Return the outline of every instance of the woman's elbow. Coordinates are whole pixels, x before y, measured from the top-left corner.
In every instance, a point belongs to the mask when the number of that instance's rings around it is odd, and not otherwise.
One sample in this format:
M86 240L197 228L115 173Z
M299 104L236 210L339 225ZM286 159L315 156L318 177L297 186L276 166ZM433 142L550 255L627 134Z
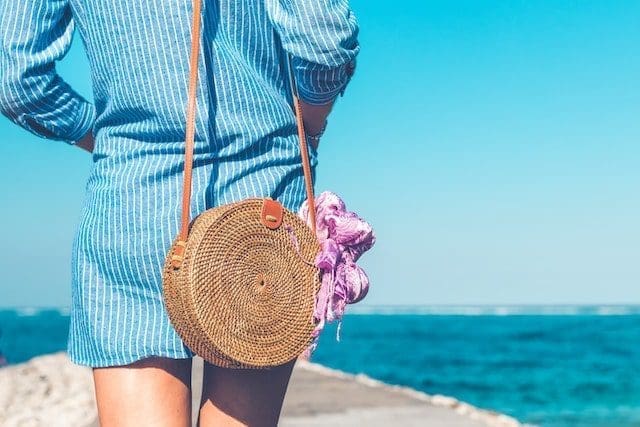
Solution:
M355 21L348 20L333 24L321 29L317 32L318 36L311 38L311 42L313 46L311 49L314 53L319 63L319 65L332 68L342 66L354 60L360 51L360 46L358 38L359 32L359 27Z
M57 129L50 120L48 115L42 113L47 110L47 101L43 99L33 99L28 95L29 91L16 84L9 84L3 83L0 87L0 112L12 122L30 132L42 137L49 138L56 138L58 134Z

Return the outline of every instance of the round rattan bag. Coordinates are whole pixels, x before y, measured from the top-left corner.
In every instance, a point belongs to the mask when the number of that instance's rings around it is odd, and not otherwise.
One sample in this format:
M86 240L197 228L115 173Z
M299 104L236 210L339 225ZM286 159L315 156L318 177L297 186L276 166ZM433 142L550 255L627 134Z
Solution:
M164 266L164 300L169 317L176 330L188 347L206 360L219 366L241 368L261 368L283 364L298 356L311 342L311 334L315 325L313 318L314 301L320 286L318 270L313 261L318 251L317 241L311 229L296 215L281 206L276 200L253 198L203 211L191 224L186 245L177 238L171 247ZM173 262L177 247L184 247L181 265L175 269ZM267 221L276 217L273 226Z
M194 0L194 7L187 114L185 159L181 230L168 251L163 270L163 298L170 321L184 342L192 351L212 364L240 369L267 368L283 364L299 356L312 342L312 333L316 323L313 316L315 300L320 287L320 270L313 264L321 246L316 237L313 186L308 150L291 60L288 56L289 76L292 91L309 212L310 227L297 215L285 208L276 200L255 197L208 209L190 220L190 206L200 31L200 0Z

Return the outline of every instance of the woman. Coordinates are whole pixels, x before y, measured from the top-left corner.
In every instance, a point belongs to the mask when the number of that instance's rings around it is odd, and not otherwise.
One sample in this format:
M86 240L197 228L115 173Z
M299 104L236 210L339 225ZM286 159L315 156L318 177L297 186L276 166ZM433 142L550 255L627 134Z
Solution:
M190 426L190 387L191 353L170 324L163 305L161 269L169 246L179 230L185 131L185 113L192 6L189 0L146 0L135 2L120 0L20 0L1 3L0 105L4 114L19 125L40 136L78 146L92 153L92 168L86 184L86 195L72 249L72 305L68 352L75 363L92 367L101 426ZM346 0L205 0L203 5L202 44L193 172L192 218L208 208L254 196L275 198L295 212L306 198L286 64L286 53L292 56L306 128L313 141L310 151L313 174L318 161L317 142L336 97L343 93L353 71L358 50L358 24ZM199 422L203 426L276 426L295 359L273 370L232 370L206 364ZM54 63L68 52L76 24L89 60L95 103L87 102L56 74Z

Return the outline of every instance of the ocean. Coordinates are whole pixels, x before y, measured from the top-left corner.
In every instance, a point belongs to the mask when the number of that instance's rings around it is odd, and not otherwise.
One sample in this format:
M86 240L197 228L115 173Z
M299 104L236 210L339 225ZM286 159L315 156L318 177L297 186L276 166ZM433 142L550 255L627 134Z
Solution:
M640 426L640 307L380 307L355 310L349 305L340 330L340 340L336 341L336 323L328 324L320 338L319 345L311 360L338 369L353 373L363 373L389 383L409 386L427 393L448 395L480 407L508 414L528 424L544 427L615 427ZM0 349L10 364L23 362L34 356L65 349L69 322L68 312L61 310L22 309L18 310L0 310Z

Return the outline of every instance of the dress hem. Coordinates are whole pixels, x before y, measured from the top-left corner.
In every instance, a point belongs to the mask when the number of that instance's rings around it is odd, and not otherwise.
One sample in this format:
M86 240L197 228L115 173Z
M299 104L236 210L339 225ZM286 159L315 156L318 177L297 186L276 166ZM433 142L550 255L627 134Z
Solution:
M71 352L67 351L70 360L75 364L82 366L86 366L94 368L107 367L125 366L144 359L152 357L157 357L180 360L193 358L196 355L185 353L178 353L172 352L160 354L156 353L146 353L130 356L132 357L113 359L114 358L88 359L74 356Z

